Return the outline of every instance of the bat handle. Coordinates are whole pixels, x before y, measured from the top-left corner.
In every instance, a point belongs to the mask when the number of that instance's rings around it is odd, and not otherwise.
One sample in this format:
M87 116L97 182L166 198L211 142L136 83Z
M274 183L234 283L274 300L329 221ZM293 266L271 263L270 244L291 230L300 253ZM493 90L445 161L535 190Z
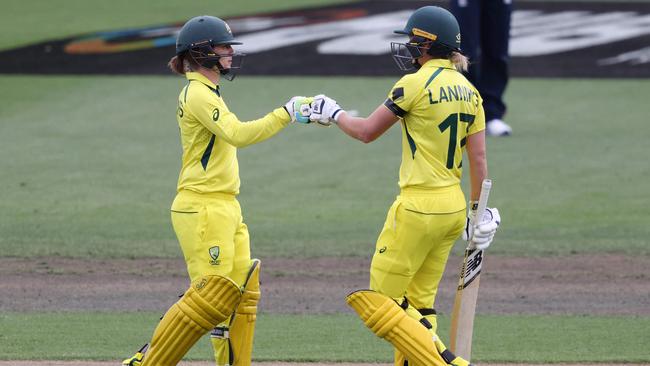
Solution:
M481 188L480 196L479 197L477 209L474 217L470 223L472 227L478 223L482 218L485 212L487 205L488 199L492 185L492 180L487 178L482 181ZM468 248L473 249L469 245Z

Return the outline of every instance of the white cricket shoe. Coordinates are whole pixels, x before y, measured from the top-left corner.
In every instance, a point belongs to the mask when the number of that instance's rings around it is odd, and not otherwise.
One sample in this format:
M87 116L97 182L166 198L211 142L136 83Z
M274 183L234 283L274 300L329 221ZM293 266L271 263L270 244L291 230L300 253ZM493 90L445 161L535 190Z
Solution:
M488 121L486 125L486 134L490 136L508 136L512 134L512 129L510 126L500 119L493 119Z

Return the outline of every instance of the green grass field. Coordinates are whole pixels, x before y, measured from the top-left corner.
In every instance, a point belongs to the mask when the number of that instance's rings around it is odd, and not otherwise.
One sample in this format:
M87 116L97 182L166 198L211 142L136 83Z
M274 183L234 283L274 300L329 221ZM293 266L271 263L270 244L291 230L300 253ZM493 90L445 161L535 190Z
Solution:
M4 173L0 178L7 199L2 200L0 250L7 256L57 255L79 257L128 257L136 254L157 257L177 256L179 252L171 227L168 209L175 192L180 150L174 113L176 95L183 82L179 77L13 77L0 77L0 98L5 101L1 116L0 153L5 157L0 166ZM650 91L646 81L516 80L509 87L510 119L516 122L516 137L509 139L489 139L490 174L495 182L491 203L503 211L504 226L492 253L507 255L563 255L568 253L617 252L648 255L650 213L643 200L650 168L643 158L645 147L645 123L644 110L637 107ZM263 257L280 256L368 255L387 209L395 194L401 147L397 125L374 144L365 145L346 137L335 128L292 125L273 139L241 151L242 203L252 236L255 253ZM245 119L257 118L295 94L311 94L322 91L334 96L346 106L367 114L379 104L392 81L388 78L241 78L222 87L231 109ZM612 104L613 94L627 97ZM276 86L274 90L259 85Z
M0 182L5 189L0 212L0 249L4 256L130 257L135 256L170 257L180 255L169 221L168 207L174 193L179 148L172 103L182 81L171 77L0 77L0 82L11 87L0 89L7 107L1 110L0 153L12 159L2 159ZM631 81L568 81L514 80L509 93L517 135L510 139L490 139L491 174L496 183L492 202L502 210L505 224L490 255L562 255L578 252L616 252L647 255L648 214L642 199L649 167L643 163L643 134L620 133L621 125L602 116L625 115L625 131L643 131L643 111L634 108L650 90L647 83ZM386 209L397 192L396 179L400 147L397 127L375 143L366 146L345 137L334 128L293 125L274 139L240 152L243 186L241 199L253 239L254 253L260 257L283 256L295 257L369 255ZM540 325L556 322L574 331L557 333L557 328L549 325L537 330L556 352L540 352L536 341L519 342L512 334L511 324L527 325L530 319L513 316L506 321L491 320L490 328L502 342L477 336L475 359L483 361L570 362L587 361L616 361L637 362L650 359L644 348L648 318L550 317L534 320ZM282 103L270 90L254 86L275 84L289 93L317 93L317 86L365 114L376 106L391 79L242 78L224 88L232 109L245 118L254 118ZM283 352L288 346L276 336L263 336L278 329L270 324L287 320L283 316L268 314L262 318L255 359L386 361L390 358L386 345L369 336L361 339L363 352L345 346L334 356L328 351L294 346L304 338L291 339L293 352ZM40 337L29 324L56 324L67 315L26 313L2 318L8 329L21 328L27 333L4 332L0 358L86 358L82 347L75 351L50 342L34 351L27 337ZM90 334L117 334L140 314L87 315L98 320ZM122 354L147 337L147 330L131 340L95 351L92 358L107 359ZM575 343L558 341L551 334L573 335L600 352L573 352ZM616 355L597 345L603 341L602 328L615 333ZM308 332L319 317L304 322L291 316L292 331ZM631 89L640 91L615 104L608 103L611 97ZM210 358L209 352L202 346L191 357ZM84 338L85 332L71 326L70 337ZM88 347L101 347L97 340L89 340ZM615 174L602 166L616 166ZM363 327L350 328L363 335ZM327 341L326 345L338 347L339 343ZM152 320L140 322L153 328Z
M0 212L0 255L4 257L43 257L60 256L85 258L180 257L168 213L180 164L180 147L174 114L177 94L184 82L176 77L0 76ZM490 204L500 208L504 224L489 255L560 256L575 253L621 253L638 256L650 256L650 212L646 200L650 166L646 161L647 147L646 97L650 92L648 80L561 80L513 79L508 90L509 120L516 131L512 138L488 140L490 174L495 183ZM261 257L369 256L386 211L398 191L396 182L401 148L398 126L367 146L344 136L337 128L292 125L270 141L240 151L239 159L243 184L240 199L251 234L254 255ZM475 359L484 362L650 362L648 317L481 315L477 321ZM60 2L8 0L0 16L0 49L87 32L176 22L201 13L233 15L331 3L326 0L291 0L231 2L156 2L64 0ZM158 313L18 313L0 313L0 359L115 359L127 355L152 332ZM255 350L255 360L390 361L390 347L374 338L351 314L305 316L266 314L260 317ZM382 102L396 78L294 78L246 77L245 73L233 83L225 83L222 89L229 107L243 119L257 118L297 94L328 93L346 107L367 114ZM188 358L210 360L209 346L195 347ZM441 317L442 334L446 334L447 318ZM350 334L351 341L338 338L337 334Z
M648 362L650 351L646 346L648 339L647 330L650 325L650 319L633 317L535 316L478 316L476 323L475 342L473 346L474 358L484 363L495 362L546 363L571 362ZM3 359L54 359L67 360L84 359L107 360L129 355L137 345L150 336L159 314L145 313L112 314L106 313L61 313L31 314L12 313L0 315L0 324L5 331L0 336L3 346ZM288 361L391 362L392 350L388 343L381 341L365 328L360 320L351 314L329 315L262 315L258 321L253 359L259 361L284 360ZM204 338L188 355L187 359L205 360L212 357L208 339ZM448 334L449 321L447 317L440 317L440 334ZM612 329L625 329L625 332L613 332Z

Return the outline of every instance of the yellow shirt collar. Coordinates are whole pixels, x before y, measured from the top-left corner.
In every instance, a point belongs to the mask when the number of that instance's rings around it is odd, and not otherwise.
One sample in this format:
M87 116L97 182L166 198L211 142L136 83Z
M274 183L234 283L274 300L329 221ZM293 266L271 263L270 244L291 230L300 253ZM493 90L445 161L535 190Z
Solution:
M204 84L210 88L214 90L218 89L217 85L216 85L205 76L200 73L196 72L186 72L185 76L189 81L195 80L200 82Z
M435 68L439 67L451 69L455 70L455 68L453 64L450 60L446 59L432 59L428 61L420 68Z

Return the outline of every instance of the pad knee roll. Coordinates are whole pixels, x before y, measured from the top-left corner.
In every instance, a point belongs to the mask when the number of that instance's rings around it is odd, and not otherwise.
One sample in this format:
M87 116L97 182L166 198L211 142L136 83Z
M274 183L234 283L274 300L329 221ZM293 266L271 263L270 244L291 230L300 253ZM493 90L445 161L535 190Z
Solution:
M361 290L350 294L346 300L364 322L366 326L378 336L385 339L405 355L407 359L418 365L433 365L446 366L447 364L438 353L432 336L426 328L418 321L410 317L406 313L394 300L387 296L371 290Z
M143 366L157 366L176 365L196 342L211 329L229 317L233 312L241 297L241 292L239 288L234 282L227 278L219 276L205 276L194 282L177 303L172 306L163 317L155 331L149 348L144 359Z

